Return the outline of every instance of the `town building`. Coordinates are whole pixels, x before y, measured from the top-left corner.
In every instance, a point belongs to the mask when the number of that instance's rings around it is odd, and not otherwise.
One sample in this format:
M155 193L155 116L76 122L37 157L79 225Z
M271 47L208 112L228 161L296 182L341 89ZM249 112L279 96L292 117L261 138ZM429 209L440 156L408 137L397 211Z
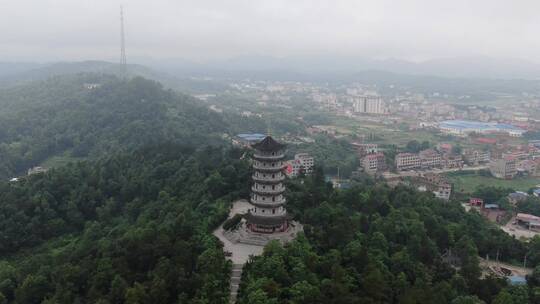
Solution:
M314 163L314 158L307 153L297 153L294 159L287 162L285 173L290 177L297 177L302 173L306 175L310 175L313 173Z
M443 176L438 174L430 173L426 173L419 179L419 183L420 183L428 190L434 193L437 198L440 198L445 200L449 200L452 192L452 184Z
M418 155L419 154L409 153L400 153L395 156L395 161L396 169L399 171L417 169L421 167L421 161Z
M512 137L520 137L527 131L520 128L512 125L500 123L488 123L475 121L455 120L447 120L449 121L444 121L439 124L439 129L444 133L459 136L463 136L467 135L471 133L484 134L505 134Z
M470 165L475 165L475 166L480 164L487 163L490 161L490 152L489 150L469 149L465 149L463 152L463 157L466 163Z
M286 200L284 195L285 189L283 182L285 178L284 169L284 153L285 145L277 142L271 137L267 136L260 142L252 146L255 150L253 157L253 166L254 172L252 176L253 182L250 202L252 206L249 211L245 216L247 223L247 228L253 232L266 233L282 232L288 229L289 221L289 217L285 208Z
M517 162L517 171L524 175L534 176L538 176L539 173L540 175L540 171L538 167L540 163L540 159L533 160L532 159L528 159Z
M530 230L536 230L536 231L540 230L540 217L535 216L530 214L521 213L517 213L516 218L515 217L517 224L518 224L525 227Z
M520 202L527 200L528 196L528 194L524 192L519 191L512 193L511 193L506 197L511 204L516 205Z
M368 154L371 154L378 153L378 144L368 143L357 143L355 142L351 144L356 150L359 157L362 157Z
M451 154L444 154L441 163L442 166L449 169L456 168L462 168L464 163L463 158L461 155Z
M305 174L309 175L313 172L314 164L314 158L307 153L299 153L295 155L295 160L299 162Z
M474 207L480 207L482 208L484 204L484 200L480 198L475 198L471 197L473 198L469 198L469 206Z
M438 152L433 149L428 149L420 152L418 156L419 156L421 165L421 168L427 169L428 168L440 167L441 165L441 156Z
M354 98L353 107L354 112L357 113L380 114L385 114L385 107L384 102L381 97L377 96L360 96Z
M384 171L386 168L386 163L384 154L382 152L378 152L378 153L369 154L365 156L362 160L362 165L364 169L365 172L369 174L375 174L379 172Z
M491 160L490 165L490 171L493 176L497 178L506 179L510 179L514 178L517 173L516 162L515 158L509 157L504 158Z

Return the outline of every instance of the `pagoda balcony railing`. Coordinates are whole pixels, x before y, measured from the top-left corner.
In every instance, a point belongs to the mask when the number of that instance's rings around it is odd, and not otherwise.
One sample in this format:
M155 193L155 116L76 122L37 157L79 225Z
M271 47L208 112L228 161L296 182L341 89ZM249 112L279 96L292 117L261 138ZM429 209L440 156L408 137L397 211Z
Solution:
M279 171L284 169L285 168L284 164L279 165L275 166L265 166L254 164L253 167L254 170L265 171Z
M283 159L285 155L284 154L274 155L263 155L255 153L253 156L254 159L262 160L266 160L270 161L274 160L277 161Z
M277 206L282 205L286 203L286 199L283 197L284 198L275 201L258 199L251 198L251 202L263 208L272 208Z
M270 188L272 187L267 187L263 189L262 187L258 187L252 186L251 190L254 192L261 193L274 194L278 194L283 192L284 190L285 192L285 186L277 187L274 189Z
M270 177L264 177L253 175L252 176L253 181L258 182L265 183L270 183L275 182L275 183L284 181L285 179L285 175L283 174L284 175L274 177L268 176Z
M285 210L281 211L277 211L277 209L275 213L269 212L258 212L250 211L252 215L263 217L277 217L284 216L288 213Z

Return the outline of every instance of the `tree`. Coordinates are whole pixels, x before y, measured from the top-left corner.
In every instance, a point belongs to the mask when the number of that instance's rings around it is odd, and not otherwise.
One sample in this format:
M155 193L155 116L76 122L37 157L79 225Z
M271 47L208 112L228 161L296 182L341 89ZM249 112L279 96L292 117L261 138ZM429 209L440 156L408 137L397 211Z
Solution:
M148 299L147 292L142 284L135 282L133 286L128 288L126 291L125 297L126 301L125 303L128 304L141 304L148 303Z
M306 281L300 281L291 286L290 292L291 294L291 304L304 304L317 303L321 303L321 296L320 291L317 287L312 285Z
M16 289L15 294L16 301L19 303L31 304L34 303L40 303L49 293L51 287L46 277L39 275L28 275L24 280L22 284Z
M111 283L110 291L109 295L109 299L111 303L123 303L125 299L125 297L126 291L129 286L125 280L119 275L116 275Z
M475 296L462 296L458 297L451 302L451 304L485 304L485 302L479 299Z

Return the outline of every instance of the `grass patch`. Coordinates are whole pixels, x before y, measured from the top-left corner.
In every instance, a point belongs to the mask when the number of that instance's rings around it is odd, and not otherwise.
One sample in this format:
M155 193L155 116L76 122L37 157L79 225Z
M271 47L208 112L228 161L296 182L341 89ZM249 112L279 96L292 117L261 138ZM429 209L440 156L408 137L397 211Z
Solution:
M520 177L510 180L499 179L489 176L479 175L481 174L473 172L466 174L460 173L462 174L455 173L451 174L447 174L447 176L454 186L454 191L465 193L472 193L478 187L482 185L507 188L511 188L517 191L527 191L531 188L540 184L540 178L530 178Z

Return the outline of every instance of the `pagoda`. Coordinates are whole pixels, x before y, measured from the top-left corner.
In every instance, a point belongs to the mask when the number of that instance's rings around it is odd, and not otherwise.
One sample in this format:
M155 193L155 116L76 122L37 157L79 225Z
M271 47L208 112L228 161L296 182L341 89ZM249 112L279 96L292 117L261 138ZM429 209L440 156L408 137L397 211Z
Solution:
M250 200L251 207L249 211L245 216L247 224L247 229L252 232L268 234L282 232L286 231L289 227L289 217L285 208L286 200L284 196L285 188L283 182L285 178L285 172L284 153L285 145L277 142L271 136L267 136L260 142L252 145L255 151L253 157L253 173L252 178L253 182Z

